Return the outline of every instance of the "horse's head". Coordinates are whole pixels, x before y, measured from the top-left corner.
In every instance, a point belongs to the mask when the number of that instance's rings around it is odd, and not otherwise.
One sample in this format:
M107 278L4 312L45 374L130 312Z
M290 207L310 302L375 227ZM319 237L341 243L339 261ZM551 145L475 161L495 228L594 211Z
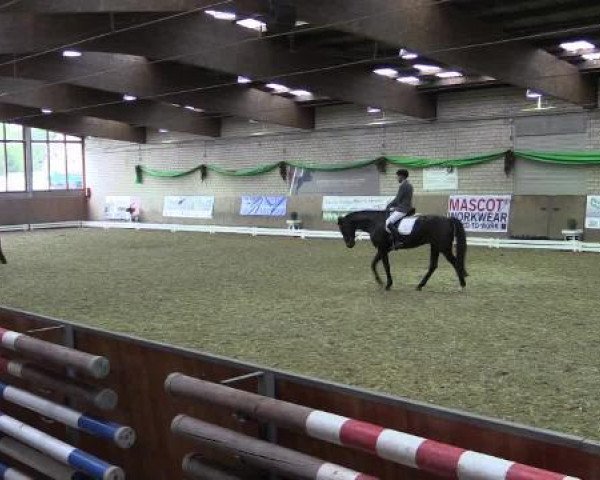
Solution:
M338 224L339 228L347 247L352 249L355 245L355 240L356 228L353 223L349 221L346 217L338 217Z

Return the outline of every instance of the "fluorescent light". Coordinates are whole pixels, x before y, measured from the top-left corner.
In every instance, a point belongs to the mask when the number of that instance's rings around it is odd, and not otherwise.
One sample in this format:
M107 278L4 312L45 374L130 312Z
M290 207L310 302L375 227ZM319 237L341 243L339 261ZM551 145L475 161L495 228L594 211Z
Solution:
M283 85L275 83L268 83L267 85L266 83L266 87L271 89L275 91L277 93L287 93L291 90L289 88Z
M438 78L456 78L461 77L464 75L463 74L457 71L443 71L435 74Z
M204 110L200 108L195 107L190 105L186 105L184 108L191 111L198 112L204 112Z
M378 68L373 70L373 73L390 78L396 78L398 75L398 71L392 68L386 67L382 68Z
M589 53L581 55L581 56L584 60L591 61L600 60L600 52L596 52L592 53Z
M132 95L126 94L123 95L123 100L126 101L133 101L137 100L137 97Z
M587 41L583 40L578 40L576 41L566 42L559 44L562 49L572 52L575 52L583 50L589 50L595 48L595 45Z
M403 48L404 49L400 49L399 54L399 55L402 59L409 60L413 60L419 57L418 56L416 53L412 52L409 51Z
M302 20L297 20L295 23L295 27L299 27L307 25L309 25L309 22Z
M176 103L170 103L171 106L179 108L181 107L181 105Z
M527 89L526 93L526 97L532 99L542 98L542 94L534 91L530 89Z
M398 82L411 85L418 85L420 84L420 80L418 77L414 76L403 76L403 77L396 78Z
M64 50L61 54L65 57L78 57L82 56L82 53L80 51L72 50Z
M41 111L44 114L50 114L54 111L53 110L46 108L42 108Z
M374 114L381 113L381 109L376 107L369 107L368 106L367 111L370 114Z
M227 20L232 21L237 19L236 14L231 12L227 12L212 10L206 10L205 13L219 20Z
M169 130L162 128L158 130L161 133L168 133L169 131Z
M299 89L297 90L291 90L289 93L297 97L312 97L313 94L311 92L304 90Z
M415 63L414 68L420 71L421 73L426 74L435 74L441 71L441 67L433 65L420 64L416 64Z
M264 32L266 29L266 24L263 22L251 18L247 18L247 19L240 20L235 23L243 27L261 32Z
M240 84L247 84L252 82L253 81L249 78L244 76L238 76L237 79L237 83Z

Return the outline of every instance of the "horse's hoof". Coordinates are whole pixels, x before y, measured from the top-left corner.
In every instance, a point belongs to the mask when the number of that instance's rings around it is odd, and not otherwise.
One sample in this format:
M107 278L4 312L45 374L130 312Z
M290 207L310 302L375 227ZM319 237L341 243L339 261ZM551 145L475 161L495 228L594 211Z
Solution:
M386 285L385 288L386 291L389 291L391 289L392 285Z
M419 285L419 286L416 287L417 292L418 291L422 291L422 289L423 287Z

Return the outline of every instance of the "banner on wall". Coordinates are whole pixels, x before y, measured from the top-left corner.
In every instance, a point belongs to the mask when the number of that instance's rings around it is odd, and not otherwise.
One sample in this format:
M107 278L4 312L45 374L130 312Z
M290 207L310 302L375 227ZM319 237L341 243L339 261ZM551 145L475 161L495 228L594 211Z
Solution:
M448 216L457 218L461 220L466 230L472 232L507 232L509 223L511 199L511 195L451 195L448 201Z
M125 196L107 196L105 200L104 218L108 220L117 220L132 221L132 212L127 209L133 209L134 216L139 214L140 206L140 202L137 197Z
M276 217L285 216L287 211L287 197L283 196L242 196L241 201L240 215L245 216L271 216Z
M329 222L337 222L338 217L345 215L351 212L363 210L384 210L389 203L393 200L394 196L324 196L322 204L323 220Z
M585 228L590 229L600 229L600 195L589 195L587 198L586 217L585 224Z
M423 170L423 191L439 191L458 190L458 169L454 168L427 168Z
M164 196L163 217L191 218L204 219L209 219L213 218L214 200L214 196Z

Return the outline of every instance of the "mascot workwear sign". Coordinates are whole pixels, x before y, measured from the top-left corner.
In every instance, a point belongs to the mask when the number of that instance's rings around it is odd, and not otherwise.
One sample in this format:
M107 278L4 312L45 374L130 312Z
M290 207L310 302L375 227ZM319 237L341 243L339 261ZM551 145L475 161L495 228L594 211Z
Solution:
M511 199L510 195L454 195L449 197L448 204L448 216L460 219L467 231L474 232L507 232L509 223Z

